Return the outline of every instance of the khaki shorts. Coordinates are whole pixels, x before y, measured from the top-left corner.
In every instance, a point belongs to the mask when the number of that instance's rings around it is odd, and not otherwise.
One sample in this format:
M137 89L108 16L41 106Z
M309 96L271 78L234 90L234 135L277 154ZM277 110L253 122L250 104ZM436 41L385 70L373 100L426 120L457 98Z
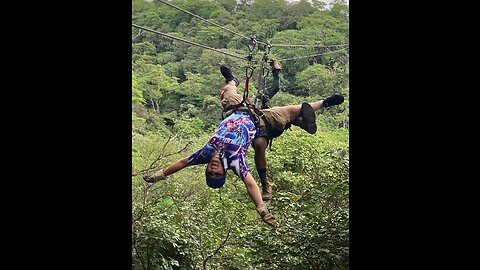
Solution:
M274 108L264 109L260 111L264 113L266 119L270 124L272 129L281 130L285 129L285 128L290 121L290 115L285 107L272 107ZM262 130L264 126L265 128L265 124L262 118L260 118L260 127Z
M223 108L223 109L227 108L231 106L238 105L243 100L243 96L240 95L236 92L230 91L224 95L224 97L221 101ZM226 111L226 115L230 115L232 112L232 110L228 110L230 111Z

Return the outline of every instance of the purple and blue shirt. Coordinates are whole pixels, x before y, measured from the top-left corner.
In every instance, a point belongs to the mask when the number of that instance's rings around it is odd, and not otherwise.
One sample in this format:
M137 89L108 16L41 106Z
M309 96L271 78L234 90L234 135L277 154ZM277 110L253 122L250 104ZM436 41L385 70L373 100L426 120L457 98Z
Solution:
M249 168L245 161L248 148L251 143L260 133L246 112L235 112L223 120L218 127L213 135L205 146L188 158L188 165L205 164L209 162L212 156L216 153L223 153L224 157L227 159L228 169L230 169L244 181Z

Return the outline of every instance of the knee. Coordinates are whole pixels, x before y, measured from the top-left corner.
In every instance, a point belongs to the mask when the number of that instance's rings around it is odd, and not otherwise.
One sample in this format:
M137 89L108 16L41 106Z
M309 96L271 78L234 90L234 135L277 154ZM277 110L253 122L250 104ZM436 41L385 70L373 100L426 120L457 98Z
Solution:
M254 143L255 155L262 154L264 154L266 149L268 145L268 142L265 137L259 137L261 138L257 138Z

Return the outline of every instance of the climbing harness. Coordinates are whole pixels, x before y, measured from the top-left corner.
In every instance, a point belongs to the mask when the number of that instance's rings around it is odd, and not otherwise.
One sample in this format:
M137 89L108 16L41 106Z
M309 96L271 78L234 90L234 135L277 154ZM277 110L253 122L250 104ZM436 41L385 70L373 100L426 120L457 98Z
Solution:
M252 103L248 97L249 95L249 87L255 68L253 65L253 54L257 41L255 36L252 36L248 45L249 52L247 56L248 64L245 70L245 88L241 102L235 105L227 106L222 112L222 119L224 119L224 113L229 111L233 113L237 111L247 113L256 127L257 128L262 131L262 135L266 135L271 150L272 140L284 131L281 131L272 129L272 125L268 120L265 115L259 108L262 108L265 96L266 88L266 79L270 72L268 66L270 48L273 46L268 42L265 47L265 51L262 58L261 73L262 84L256 94L253 96L254 102ZM260 120L263 121L266 130L262 130L260 126ZM223 99L223 90L221 94L221 99Z
M232 113L236 111L238 108L247 106L247 104L250 104L250 100L248 97L250 81L253 75L254 70L255 68L253 65L253 52L257 43L256 36L252 36L248 45L248 47L249 51L247 56L248 64L246 68L245 69L245 86L242 101L235 105L229 106L226 107L222 112L222 119L224 119L225 118L224 113L228 111L232 110ZM222 91L220 97L222 101L224 97L224 91Z

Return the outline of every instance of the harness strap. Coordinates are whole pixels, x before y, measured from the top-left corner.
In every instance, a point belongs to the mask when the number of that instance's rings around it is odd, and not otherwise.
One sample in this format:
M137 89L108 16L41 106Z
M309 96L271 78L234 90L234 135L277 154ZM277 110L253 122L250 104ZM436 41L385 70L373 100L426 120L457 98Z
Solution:
M222 119L223 117L223 113L227 111L233 110L232 113L236 112L237 111L243 112L247 112L250 117L256 128L260 129L259 124L260 117L263 120L265 124L265 128L267 129L267 133L271 132L273 130L271 124L267 119L264 113L256 107L253 105L247 102L245 102L245 95L241 103L225 108L223 112L222 113ZM272 146L273 138L267 138L270 151Z

